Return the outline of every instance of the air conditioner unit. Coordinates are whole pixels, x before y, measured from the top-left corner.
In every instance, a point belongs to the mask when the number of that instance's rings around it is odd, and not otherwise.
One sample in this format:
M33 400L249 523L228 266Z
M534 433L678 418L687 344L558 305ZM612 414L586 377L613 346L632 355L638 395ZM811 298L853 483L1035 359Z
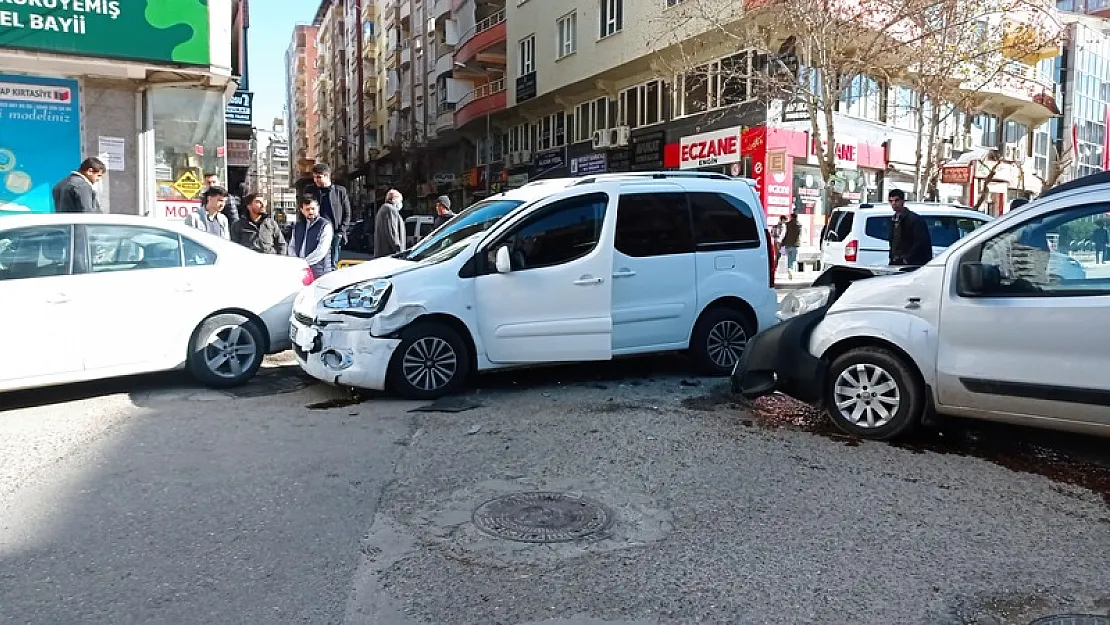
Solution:
M608 130L598 130L593 132L592 141L592 145L593 149L601 149L609 147L611 145L612 133Z
M968 148L964 142L965 136L960 134L953 137L950 146L952 150L957 151L964 151L968 149Z
M520 164L519 159L519 152L509 152L506 159L509 167L514 167Z
M531 164L532 159L532 155L530 150L523 150L519 152L520 165Z
M630 135L630 127L626 126L618 126L614 131L614 135L612 143L615 146L621 147L629 145Z
M940 158L943 160L950 160L953 155L953 144L947 143L942 143L940 151Z
M1009 143L1004 146L1003 155L1004 160L1013 161L1017 161L1019 157L1020 151L1017 144Z
M965 150L969 150L973 149L976 144L974 140L973 133L969 132L963 134L963 144Z

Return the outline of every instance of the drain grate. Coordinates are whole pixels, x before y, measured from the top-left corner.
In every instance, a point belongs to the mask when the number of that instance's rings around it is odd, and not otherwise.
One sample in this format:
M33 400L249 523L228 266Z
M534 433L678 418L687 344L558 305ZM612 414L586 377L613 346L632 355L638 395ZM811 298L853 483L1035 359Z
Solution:
M1103 615L1079 614L1063 614L1039 618L1029 625L1110 625L1110 617Z
M554 492L525 492L502 496L483 503L472 513L472 521L479 530L491 536L518 542L537 543L554 543L569 542L599 535L608 530L613 521L613 513L601 503L580 496Z

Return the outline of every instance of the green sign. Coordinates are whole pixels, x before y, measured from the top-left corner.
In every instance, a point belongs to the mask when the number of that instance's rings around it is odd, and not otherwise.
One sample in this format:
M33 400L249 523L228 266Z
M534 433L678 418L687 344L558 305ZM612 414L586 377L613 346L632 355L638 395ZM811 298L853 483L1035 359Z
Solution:
M210 65L209 18L208 0L0 0L0 48L15 48L87 56L138 60L153 62L201 65Z

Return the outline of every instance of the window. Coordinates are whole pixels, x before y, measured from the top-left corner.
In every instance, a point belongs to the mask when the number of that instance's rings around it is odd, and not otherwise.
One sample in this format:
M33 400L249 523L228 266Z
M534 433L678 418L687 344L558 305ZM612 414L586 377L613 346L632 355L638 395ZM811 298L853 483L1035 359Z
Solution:
M851 234L854 221L854 213L850 211L834 211L825 228L823 239L828 241L839 242L846 241Z
M694 252L694 243L686 197L684 193L651 193L647 194L622 195L619 202L615 239L615 246L618 251L631 257L645 257L689 253Z
M100 226L94 225L87 228L90 269L92 273L163 268L177 268L183 265L180 237L175 233L153 228L126 226Z
M517 152L527 150L531 150L533 145L533 124L524 123L511 128L508 134L508 152Z
M919 95L915 90L902 86L896 86L893 90L893 102L890 107L889 117L893 126L908 130L917 130L917 117L920 100Z
M71 274L72 269L72 228L68 226L44 226L25 228L0 232L0 280L36 278Z
M623 0L600 0L600 37L603 38L614 34L621 31L623 27Z
M513 271L527 270L563 264L585 256L595 248L599 240L609 198L605 194L597 193L558 201L544 208L517 227L489 250L489 266L493 266L496 250L503 245L509 246Z
M217 258L216 254L210 250L186 237L183 237L183 243L185 266L189 267L194 266L203 266L215 264ZM297 210L290 205L291 210Z
M557 25L557 58L562 58L576 52L577 46L577 25L576 12L571 12L558 20Z
M868 76L856 75L841 94L839 111L847 115L864 119L877 120L881 119L882 99L882 90L878 81Z
M156 199L170 201L193 199L184 195L172 184L189 173L202 182L204 173L217 173L221 181L227 182L225 153L220 147L226 144L226 129L223 119L224 102L222 93L181 87L158 87L151 90L150 103L153 115L154 139L154 170L156 178Z
M982 263L998 268L1001 283L992 295L1025 296L1110 295L1110 274L1100 270L1105 262L1110 233L1109 204L1081 206L1034 218L990 239L983 244L981 258Z
M606 98L601 98L581 104L576 107L574 117L575 121L574 142L591 141L594 130L607 130L612 127L610 123L610 115L611 101Z
M690 72L677 76L675 83L674 108L676 116L692 115L714 109L732 106L757 98L759 94L758 76L763 73L767 65L767 56L754 50L747 50L703 65Z
M696 192L689 195L696 241L699 251L721 249L751 248L760 246L761 236L751 208L737 198L718 193Z
M984 224L986 220L961 217L945 216L921 215L928 227L933 247L946 248ZM865 232L867 236L884 241L889 241L892 221L892 216L868 217L865 226Z
M518 76L525 76L535 71L535 36L531 35L519 41L519 63Z
M535 123L536 141L536 150L541 151L561 147L566 144L566 114L562 112L545 116Z
M618 104L618 124L628 126L632 128L663 122L663 84L661 80L656 80L627 89L619 93Z

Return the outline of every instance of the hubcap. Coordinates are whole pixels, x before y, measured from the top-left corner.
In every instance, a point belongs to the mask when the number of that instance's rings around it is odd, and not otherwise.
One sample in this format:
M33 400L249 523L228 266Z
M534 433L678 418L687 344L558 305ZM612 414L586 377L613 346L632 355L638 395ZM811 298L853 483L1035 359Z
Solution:
M258 346L252 334L239 326L228 325L218 328L209 335L204 348L204 357L208 370L221 378L230 379L238 378L253 365L259 351Z
M884 369L876 365L860 363L846 369L839 374L834 387L834 401L839 415L851 424L863 428L877 428L886 425L896 414L900 405L900 389L891 375Z
M748 338L746 332L741 324L732 320L726 320L717 323L709 332L707 343L707 353L714 364L722 368L731 368L738 362L745 348Z
M413 387L423 391L434 391L445 387L454 377L457 371L458 363L457 355L451 344L439 337L425 337L416 341L405 351L402 361L402 371L406 379Z

